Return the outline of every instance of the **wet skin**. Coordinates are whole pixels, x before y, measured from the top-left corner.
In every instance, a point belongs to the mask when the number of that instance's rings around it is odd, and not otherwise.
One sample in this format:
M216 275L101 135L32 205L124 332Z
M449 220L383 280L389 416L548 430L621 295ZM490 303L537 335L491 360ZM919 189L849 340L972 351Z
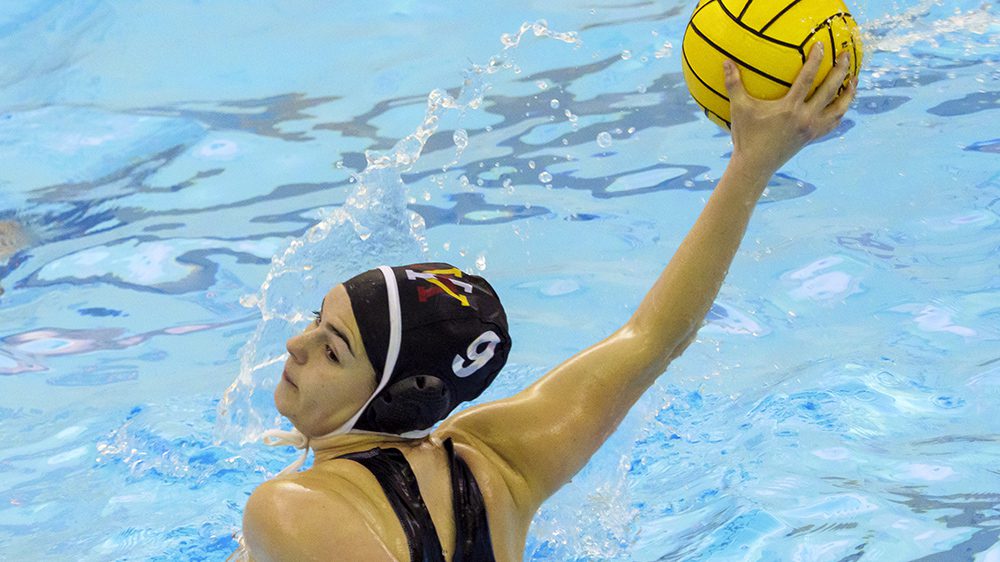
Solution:
M543 502L571 479L609 437L633 405L696 336L735 255L751 215L771 176L804 146L836 128L854 96L856 81L837 97L851 64L842 58L812 95L808 95L823 54L814 49L787 97L771 101L754 99L744 91L737 68L726 68L726 86L731 99L734 149L728 166L700 216L631 318L617 331L551 370L528 388L507 399L476 405L448 418L428 437L409 441L393 435L350 434L311 440L316 460L309 470L266 482L253 493L244 512L244 537L254 560L409 560L403 529L373 475L358 464L334 457L375 447L400 448L413 469L448 560L452 557L455 534L450 476L442 441L450 437L482 488L496 559L502 562L521 560L530 521ZM278 407L306 436L318 437L340 426L362 406L375 387L375 375L359 337L355 315L343 286L336 286L325 298L320 322L288 341L289 360L275 396ZM325 326L328 319L341 337Z
M353 554L344 558L355 560L408 560L408 545L401 525L373 474L357 463L335 457L376 447L400 449L410 463L448 559L455 541L450 470L442 443L451 436L458 454L470 465L483 494L498 560L519 560L533 512L515 505L508 488L518 481L491 452L477 449L482 445L457 429L444 426L424 439L405 439L391 435L351 434L316 440L340 426L364 405L376 386L375 373L362 342L352 306L343 285L337 285L325 296L318 319L287 343L289 357L274 396L277 407L301 432L310 437L316 460L309 470L265 483L253 493L244 515L245 538L255 560L308 560L316 537L340 535L335 549Z

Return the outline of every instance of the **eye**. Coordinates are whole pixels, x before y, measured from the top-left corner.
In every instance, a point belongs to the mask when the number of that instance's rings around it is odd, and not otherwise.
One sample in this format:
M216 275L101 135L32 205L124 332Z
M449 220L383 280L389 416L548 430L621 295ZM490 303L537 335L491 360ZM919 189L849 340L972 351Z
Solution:
M339 363L339 361L333 349L328 345L326 347L326 352L327 356L331 361Z
M319 311L313 311L313 314L315 318L314 322L317 326L320 322L321 316L321 312Z

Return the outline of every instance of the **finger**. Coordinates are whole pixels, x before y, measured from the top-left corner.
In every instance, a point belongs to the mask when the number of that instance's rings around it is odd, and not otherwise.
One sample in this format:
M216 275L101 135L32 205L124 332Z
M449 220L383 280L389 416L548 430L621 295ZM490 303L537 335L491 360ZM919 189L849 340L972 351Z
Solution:
M845 115L854 99L856 93L857 83L857 78L851 80L843 92L831 103L827 105L824 111L824 117L840 119Z
M805 100L818 73L818 70L822 61L824 49L823 43L817 41L812 48L802 69L788 92L787 97L799 101L805 101Z
M849 108L855 96L857 84L857 78L851 80L844 92L832 103L827 106L823 114L824 119L827 124L823 129L823 133L819 136L824 136L838 127Z
M741 100L749 95L746 91L741 79L740 71L737 66L733 61L726 59L723 64L725 77L725 86L729 95L730 101Z
M808 102L821 107L825 107L831 103L840 91L846 77L850 69L850 52L844 52L838 59L835 67L830 70L819 87Z

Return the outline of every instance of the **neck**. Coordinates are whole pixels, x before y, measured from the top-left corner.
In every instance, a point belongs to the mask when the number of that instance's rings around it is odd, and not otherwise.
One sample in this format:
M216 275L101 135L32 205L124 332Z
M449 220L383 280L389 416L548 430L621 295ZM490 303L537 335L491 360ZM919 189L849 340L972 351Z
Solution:
M398 435L378 433L362 433L353 432L345 434L310 439L309 446L314 452L315 458L314 463L324 462L343 455L367 450L377 447L411 447L416 443L421 442L423 439L406 439Z

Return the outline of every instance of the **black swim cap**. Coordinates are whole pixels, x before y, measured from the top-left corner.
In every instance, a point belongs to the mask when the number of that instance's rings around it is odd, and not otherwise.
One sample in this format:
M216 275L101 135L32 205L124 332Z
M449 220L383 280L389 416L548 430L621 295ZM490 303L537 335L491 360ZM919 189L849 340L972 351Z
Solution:
M477 398L494 379L506 362L511 344L505 312L495 291L482 277L467 274L447 263L426 263L394 267L382 266L354 277L344 283L358 324L362 341L378 378L375 393L342 432L354 429L417 436L447 416L459 403Z

